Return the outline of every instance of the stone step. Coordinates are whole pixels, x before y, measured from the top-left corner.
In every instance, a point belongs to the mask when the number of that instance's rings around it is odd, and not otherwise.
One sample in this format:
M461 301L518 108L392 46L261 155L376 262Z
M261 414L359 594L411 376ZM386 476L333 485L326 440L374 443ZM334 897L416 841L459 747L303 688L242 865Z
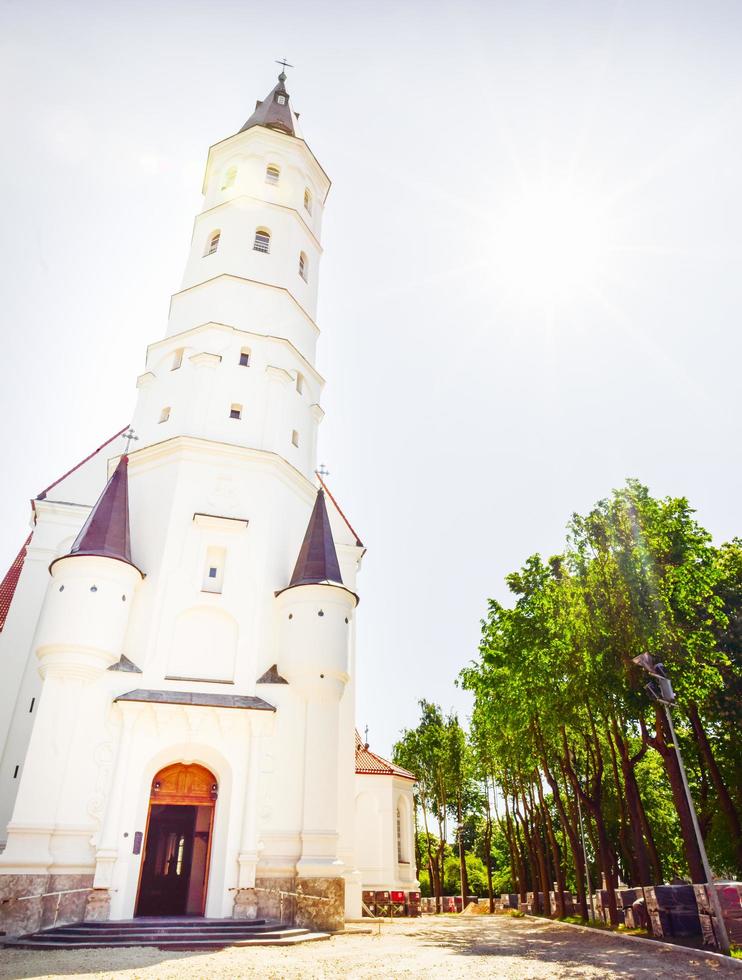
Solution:
M247 924L237 927L227 927L216 925L212 925L204 927L182 927L178 926L166 927L133 927L129 928L112 926L103 928L64 926L54 928L45 932L60 935L87 935L96 936L141 934L145 933L154 934L174 934L187 935L195 933L210 933L214 932L227 933L253 932L279 928L279 923L263 923L256 924Z
M76 923L56 927L7 941L3 945L27 949L69 949L150 946L166 949L220 949L227 946L260 945L286 945L329 938L328 934L311 932L305 928L293 927L265 919L247 920L173 917L163 918L148 917L139 919Z
M149 946L170 950L216 950L231 946L292 946L300 943L326 940L330 939L330 935L325 933L313 933L308 930L298 929L265 934L260 934L247 938L230 936L220 940L212 936L201 938L197 936L177 938L154 938L147 940L135 940L131 938L105 939L56 940L51 937L43 937L42 933L35 937L26 937L13 941L5 941L4 946L25 949L88 949L119 948Z
M129 920L113 920L87 921L54 928L84 929L102 929L117 928L121 929L164 928L178 928L187 929L217 927L232 928L243 928L247 926L258 926L267 924L276 925L275 921L264 919L209 919L201 917L139 917Z
M223 932L212 931L206 932L150 932L115 934L105 933L101 935L86 933L40 933L34 936L20 937L19 941L53 941L61 944L75 942L89 942L109 944L172 941L210 940L227 943L250 938L280 937L287 933L283 930L265 928L260 930L231 931Z

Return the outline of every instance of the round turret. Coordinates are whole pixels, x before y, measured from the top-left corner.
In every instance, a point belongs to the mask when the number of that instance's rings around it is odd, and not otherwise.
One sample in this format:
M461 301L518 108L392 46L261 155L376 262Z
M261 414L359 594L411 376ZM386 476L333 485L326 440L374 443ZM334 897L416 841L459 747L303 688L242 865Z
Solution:
M106 668L119 660L122 653L133 595L142 575L134 565L112 558L88 555L68 555L54 562L51 569L52 580L49 585L38 627L35 647L42 674L57 666L68 672L88 672Z
M280 623L279 638L280 648L279 661L281 673L289 682L313 700L339 700L349 678L349 650L350 624L357 601L355 594L341 585L329 584L309 584L291 587L278 595L278 612Z
M320 488L315 503L289 586L277 594L279 622L279 667L283 676L313 700L324 701L339 700L349 678L349 651L350 623L359 598L343 584L323 492Z
M43 676L53 669L67 674L88 675L112 665L121 657L134 590L143 576L131 559L129 532L127 467L128 457L123 455L68 554L53 561L50 567L51 578L36 633L35 648Z

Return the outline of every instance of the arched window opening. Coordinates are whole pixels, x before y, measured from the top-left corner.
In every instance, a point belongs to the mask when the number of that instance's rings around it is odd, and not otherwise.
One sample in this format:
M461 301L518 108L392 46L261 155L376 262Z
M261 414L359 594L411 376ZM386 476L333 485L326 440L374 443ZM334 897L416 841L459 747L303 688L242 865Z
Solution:
M179 370L182 365L184 351L183 347L175 351L173 355L173 359L171 367L171 371Z
M163 423L169 420L171 410L169 406L163 407L160 414L159 423Z
M399 863L404 863L403 831L401 807L398 805L396 809L396 821L397 843L397 859Z
M268 165L266 169L265 182L269 184L276 185L279 183L280 177L280 169L275 165Z
M271 234L270 231L264 228L258 228L255 233L254 250L264 253L269 253L270 249Z
M221 233L219 229L215 230L208 236L204 252L204 256L214 254L218 249Z
M304 195L304 208L311 216L312 212L312 196L309 188L305 188Z
M294 447L299 448L299 434L297 430L292 430L292 436L291 440Z
M235 185L237 174L237 166L230 166L225 172L221 187L222 191L228 189Z
M296 391L300 394L302 394L304 389L304 379L303 375L299 372L297 372L296 377Z
M308 281L308 260L306 254L303 252L301 252L299 258L299 273L302 278L306 281Z

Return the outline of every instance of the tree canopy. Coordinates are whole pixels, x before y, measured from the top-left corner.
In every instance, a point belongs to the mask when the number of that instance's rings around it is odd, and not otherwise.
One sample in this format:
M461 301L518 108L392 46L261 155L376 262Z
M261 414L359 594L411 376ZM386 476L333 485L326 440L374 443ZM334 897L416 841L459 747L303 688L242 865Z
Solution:
M495 880L521 893L575 890L584 915L587 909L586 870L594 887L602 883L611 916L615 918L615 889L619 879L635 885L658 883L678 875L702 881L700 858L665 717L645 692L646 677L632 659L645 651L664 664L676 691L675 721L710 861L719 875L738 875L742 870L742 763L738 735L742 721L742 541L737 539L716 548L685 497L654 498L644 485L632 479L585 514L571 516L562 553L545 558L535 553L506 578L512 604L489 600L477 657L460 673L459 681L475 698L468 734L436 705L421 700L421 724L403 733L395 749L395 760L418 775L418 803L425 826L418 859L436 896L446 884L447 839L462 843L485 864L490 893ZM459 855L459 887L466 891L467 866L463 850ZM581 811L588 859L586 868L580 823Z

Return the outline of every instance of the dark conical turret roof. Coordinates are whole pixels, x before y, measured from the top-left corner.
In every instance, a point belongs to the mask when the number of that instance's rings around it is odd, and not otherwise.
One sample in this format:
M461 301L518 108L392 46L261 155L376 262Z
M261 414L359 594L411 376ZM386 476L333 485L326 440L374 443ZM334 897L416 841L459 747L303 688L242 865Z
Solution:
M324 496L324 492L321 488L317 494L316 500L294 570L289 587L300 585L330 583L342 585L342 579Z
M280 131L292 136L296 136L296 118L289 104L290 97L285 88L286 74L282 71L278 78L278 83L264 100L257 102L255 110L239 132L243 132L255 126L263 126Z
M128 499L128 455L122 455L116 468L70 549L70 556L98 556L116 559L133 565L131 556Z

